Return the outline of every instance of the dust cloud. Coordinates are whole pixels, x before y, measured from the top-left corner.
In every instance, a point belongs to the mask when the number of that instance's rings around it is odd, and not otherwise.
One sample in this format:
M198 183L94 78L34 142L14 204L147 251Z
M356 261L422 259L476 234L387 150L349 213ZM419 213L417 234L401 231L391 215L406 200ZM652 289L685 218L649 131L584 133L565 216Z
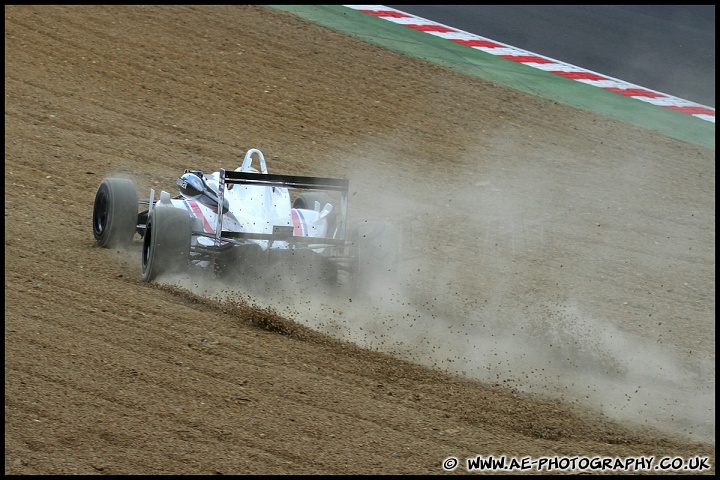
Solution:
M433 172L433 177L443 179L431 188L424 186L422 172L396 171L390 147L363 148L348 165L377 165L377 169L349 171L351 190L349 206L350 224L372 219L392 220L401 234L402 246L399 277L390 279L380 275L372 288L358 295L345 288L323 289L310 272L284 270L282 264L253 285L232 285L206 274L162 279L199 294L224 301L239 301L269 309L313 330L454 374L527 393L546 396L599 410L613 419L657 428L694 440L714 443L714 348L688 353L686 346L662 340L646 310L647 299L626 286L644 271L631 244L638 239L610 237L609 246L597 243L597 224L607 221L606 206L619 192L604 192L590 181L578 181L578 174L570 168L559 174L534 166L531 158L515 169L501 162L484 161L476 172ZM484 146L486 157L502 159L513 146L507 142ZM629 207L612 217L618 222L635 223L634 215L644 214ZM637 247L654 262L661 262L668 251L649 251L644 244ZM632 272L621 269L628 261L634 261Z

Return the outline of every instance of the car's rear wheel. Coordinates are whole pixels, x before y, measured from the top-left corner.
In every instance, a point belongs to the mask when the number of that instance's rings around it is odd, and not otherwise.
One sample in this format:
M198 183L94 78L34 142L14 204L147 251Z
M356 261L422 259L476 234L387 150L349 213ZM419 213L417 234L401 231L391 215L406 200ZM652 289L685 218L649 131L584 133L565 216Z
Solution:
M399 235L394 225L386 221L368 221L356 224L350 233L349 238L352 244L354 271L353 285L360 292L367 292L381 282L396 282L399 266Z
M136 230L138 219L138 201L137 192L134 184L131 180L118 178L109 178L103 180L96 193L93 208L93 229L94 237L98 246L106 248L121 248L129 246L132 242Z
M142 260L142 277L145 282L151 282L160 275L166 273L178 273L187 269L189 259L192 235L192 219L187 212L181 209L170 207L154 207L148 216L145 234L143 239Z

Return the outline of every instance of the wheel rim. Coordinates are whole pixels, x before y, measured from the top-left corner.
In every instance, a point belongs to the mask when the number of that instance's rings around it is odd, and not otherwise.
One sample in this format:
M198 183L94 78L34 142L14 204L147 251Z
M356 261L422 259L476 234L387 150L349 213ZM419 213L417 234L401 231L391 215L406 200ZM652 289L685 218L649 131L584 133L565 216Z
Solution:
M143 274L147 271L150 255L152 236L152 226L150 221L148 220L145 233L143 240L142 259L142 270Z
M104 231L107 224L108 212L108 204L107 197L104 193L100 193L97 198L95 202L95 208L94 206L95 216L94 228L96 235L101 236Z

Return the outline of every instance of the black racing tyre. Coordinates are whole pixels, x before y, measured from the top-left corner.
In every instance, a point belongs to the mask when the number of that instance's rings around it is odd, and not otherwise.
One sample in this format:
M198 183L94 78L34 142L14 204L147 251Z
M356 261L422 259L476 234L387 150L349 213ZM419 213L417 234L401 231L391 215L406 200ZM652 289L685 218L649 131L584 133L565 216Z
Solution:
M93 208L93 234L98 246L106 248L121 248L129 246L132 242L136 230L138 218L138 200L137 193L134 183L130 180L118 178L107 178L102 181L96 193Z
M399 235L394 225L390 222L374 220L356 224L350 233L349 238L352 244L352 249L354 260L354 274L353 285L360 291L368 291L380 280L394 282L397 276L399 268Z
M331 200L330 196L324 192L305 192L298 195L293 203L293 208L300 209L314 210L315 206L315 201L319 202L321 210L327 203L333 204L333 210L327 218L328 226L328 236L333 238L337 223L335 206Z
M293 203L293 208L299 209L303 209L314 210L315 201L317 201L320 203L320 208L322 209L326 203L331 203L329 195L323 192L305 192L300 194L299 194Z
M141 276L145 282L150 282L163 273L178 273L187 269L188 265L192 235L192 218L185 210L172 207L156 207L149 213L145 234L143 240Z

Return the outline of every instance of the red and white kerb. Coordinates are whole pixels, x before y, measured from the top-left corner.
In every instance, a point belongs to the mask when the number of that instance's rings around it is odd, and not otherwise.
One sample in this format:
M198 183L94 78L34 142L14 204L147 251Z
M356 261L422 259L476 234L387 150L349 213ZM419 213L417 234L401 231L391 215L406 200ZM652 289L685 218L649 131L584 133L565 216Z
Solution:
M344 5L346 7L384 19L410 28L437 36L479 50L542 70L652 104L684 113L715 123L715 109L628 83L623 81L523 50L492 40L388 7L380 5Z

